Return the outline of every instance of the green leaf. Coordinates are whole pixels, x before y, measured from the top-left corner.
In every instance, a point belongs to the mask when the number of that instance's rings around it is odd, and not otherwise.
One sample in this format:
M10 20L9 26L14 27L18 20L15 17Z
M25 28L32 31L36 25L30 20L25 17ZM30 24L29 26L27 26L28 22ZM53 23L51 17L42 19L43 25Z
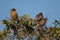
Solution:
M2 20L3 24L7 24L9 22L6 20Z
M28 26L32 26L32 22L33 22L31 18L29 21L28 19Z
M26 14L25 14L22 16L28 19L30 18L30 15Z

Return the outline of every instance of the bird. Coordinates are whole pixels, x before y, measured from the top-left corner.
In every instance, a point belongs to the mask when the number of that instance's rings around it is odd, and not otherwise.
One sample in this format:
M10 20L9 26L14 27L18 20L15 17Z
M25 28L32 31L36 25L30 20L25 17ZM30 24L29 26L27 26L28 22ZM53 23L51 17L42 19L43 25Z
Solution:
M17 12L15 8L12 8L10 12L11 19L14 20L14 23L10 23L13 25L12 28L14 31L14 35L17 35L18 25L17 27L18 21L19 21Z
M35 24L36 23L40 21L41 21L41 20L43 17L43 13L40 13L36 15L34 19Z
M18 15L15 8L12 8L10 12L10 17L11 15L12 20L16 20L14 21L18 20Z
M38 23L42 26L44 26L46 24L47 20L48 19L45 18L41 19L42 20Z
M36 15L37 20L40 21L43 17L43 13L38 13L40 14Z
M35 20L37 28L38 27L44 26L46 24L47 20L48 19L44 18L43 13L38 13L40 14L36 15L36 19Z
M35 16L35 17L34 21L36 25L37 26L41 26L39 22L43 19L43 13L41 12L39 13Z

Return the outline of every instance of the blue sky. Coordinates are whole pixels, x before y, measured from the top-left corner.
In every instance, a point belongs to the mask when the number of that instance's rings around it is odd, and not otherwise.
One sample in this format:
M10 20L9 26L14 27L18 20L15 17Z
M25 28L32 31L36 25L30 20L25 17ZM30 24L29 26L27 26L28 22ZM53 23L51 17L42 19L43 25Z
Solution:
M45 17L48 17L47 25L51 25L51 24L55 19L59 20L60 18L60 0L0 0L0 21L6 18L6 17L10 18L10 9L15 8L16 8L17 11L19 16L24 14L25 13L30 14L32 18L34 18L36 14L37 15L40 11L41 12L43 13ZM1 30L5 27L2 26L0 26L0 30Z

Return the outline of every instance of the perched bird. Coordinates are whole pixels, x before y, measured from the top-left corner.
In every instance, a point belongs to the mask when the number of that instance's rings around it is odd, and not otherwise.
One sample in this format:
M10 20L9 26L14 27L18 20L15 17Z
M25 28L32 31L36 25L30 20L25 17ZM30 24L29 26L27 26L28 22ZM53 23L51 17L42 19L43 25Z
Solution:
M18 15L15 8L13 8L12 10L11 8L10 15L13 21L14 20L18 20Z
M42 26L44 26L46 24L47 20L48 19L45 18L41 19L42 20L38 23Z
M36 15L36 20L35 18L36 25L37 27L44 26L46 24L47 20L48 19L44 18L43 13L38 13L40 14Z
M40 20L41 22L41 20L43 17L43 13L39 13L38 16L37 14L34 20L35 23L38 23Z
M37 20L40 21L43 17L43 13L38 13L40 14L36 15Z
M19 22L18 15L15 8L13 8L12 10L11 8L10 15L12 20L14 20L14 23L10 23L12 24L12 28L14 31L14 35L17 35L18 25L17 27L18 20Z

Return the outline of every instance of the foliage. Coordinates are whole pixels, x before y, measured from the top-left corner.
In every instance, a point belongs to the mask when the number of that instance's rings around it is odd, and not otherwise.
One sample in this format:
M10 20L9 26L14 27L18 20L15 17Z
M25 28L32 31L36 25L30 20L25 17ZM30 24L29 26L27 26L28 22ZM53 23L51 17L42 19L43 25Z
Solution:
M8 20L4 19L6 20L2 20L3 24L7 25L6 26L4 30L2 31L0 31L0 39L2 40L6 39L7 40L9 39L10 40L16 39L19 40L23 39L24 40L26 37L27 39L28 40L29 37L29 39L33 39L33 37L36 37L34 39L36 40L40 40L44 39L45 40L46 39L47 40L48 36L50 39L49 40L51 39L52 40L53 38L54 36L55 39L59 39L57 38L59 34L56 32L56 30L60 30L60 28L58 28L58 24L60 27L60 21L56 20L55 19L54 26L54 27L47 28L47 26L43 25L42 27L39 23L40 26L38 26L40 27L36 26L36 22L34 21L35 19L30 18L29 15L25 14L24 15L19 17L19 21L11 20L12 19ZM52 37L52 39L50 38ZM12 30L13 30L13 31L12 32ZM14 32L15 32L15 33L14 34Z

